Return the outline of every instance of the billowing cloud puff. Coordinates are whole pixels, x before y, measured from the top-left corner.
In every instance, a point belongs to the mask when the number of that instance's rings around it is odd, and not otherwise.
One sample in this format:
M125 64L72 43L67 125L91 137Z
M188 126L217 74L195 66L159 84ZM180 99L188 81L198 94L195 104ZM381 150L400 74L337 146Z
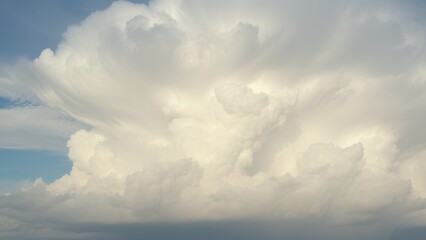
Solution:
M323 219L332 223L379 222L390 217L393 223L425 223L424 148L426 137L422 125L426 117L424 42L418 35L424 34L424 28L394 3L377 1L371 4L349 1L304 2L295 1L176 1L152 1L149 5L117 2L105 10L93 13L79 25L70 27L56 50L45 49L35 61L24 62L9 71L9 77L29 86L44 103L91 127L74 133L68 142L69 157L73 164L71 172L48 186L39 180L32 188L2 198L0 207L5 227L13 225L13 221L31 222L37 219L67 222L99 222L103 223L240 219Z

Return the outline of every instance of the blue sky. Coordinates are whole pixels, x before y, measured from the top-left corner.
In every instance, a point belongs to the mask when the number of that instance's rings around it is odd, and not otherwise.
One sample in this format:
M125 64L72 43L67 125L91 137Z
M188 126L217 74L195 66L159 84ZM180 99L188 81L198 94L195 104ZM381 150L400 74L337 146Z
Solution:
M4 98L0 98L0 108L6 108L13 105L13 101L9 100L11 99Z
M51 182L56 179L57 179L71 170L71 164L66 156L56 154L44 151L19 150L17 149L1 149L0 154L2 161L2 166L0 170L1 180L33 180L42 177L47 182ZM34 164L35 161L38 164Z
M426 116L426 25L423 1L393 1L377 0L370 2L329 0L321 1L268 0L264 1L154 0L150 6L132 3L147 3L141 0L114 2L110 0L0 0L0 167L0 239L141 239L272 239L364 239L381 240L424 239L426 218L426 164L426 133L423 129Z

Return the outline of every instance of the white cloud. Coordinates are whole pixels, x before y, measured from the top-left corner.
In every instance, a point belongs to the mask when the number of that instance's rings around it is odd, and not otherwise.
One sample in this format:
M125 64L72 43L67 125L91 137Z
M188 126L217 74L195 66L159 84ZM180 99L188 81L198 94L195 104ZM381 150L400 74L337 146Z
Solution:
M307 4L299 1L152 1L149 6L118 1L106 10L94 13L77 26L70 27L56 52L46 48L37 59L16 65L8 76L30 87L44 103L92 127L91 131L81 130L73 134L68 142L69 156L73 163L73 171L49 185L39 184L26 192L6 197L1 205L4 214L24 222L36 219L53 219L64 222L133 222L257 218L301 219L318 218L331 222L347 223L361 221L380 222L391 216L393 223L424 222L423 207L418 207L425 197L421 161L426 135L421 130L425 109L424 47L411 29L409 14L385 2L368 3L331 1ZM30 215L22 212L23 206L32 210Z

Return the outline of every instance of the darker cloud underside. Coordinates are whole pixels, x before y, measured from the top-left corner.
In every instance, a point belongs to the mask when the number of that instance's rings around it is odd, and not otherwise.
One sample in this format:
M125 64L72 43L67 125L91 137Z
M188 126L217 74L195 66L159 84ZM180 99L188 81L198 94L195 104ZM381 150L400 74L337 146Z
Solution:
M426 227L415 227L413 228L408 228L395 230L392 234L390 239L393 240L422 240L426 239Z
M57 225L57 230L68 232L74 232L82 234L90 234L90 239L101 239L105 240L114 239L124 239L128 240L139 239L162 240L168 239L179 240L197 239L210 240L233 240L237 239L254 240L280 240L284 239L297 240L344 240L373 239L382 240L389 239L390 234L393 240L401 240L408 236L414 236L419 238L409 238L416 240L426 236L426 231L420 231L408 229L399 231L395 234L385 230L367 225L345 226L331 226L319 221L300 222L266 221L230 221L210 222L173 223L154 223L132 224L110 224L112 225L98 224Z
M331 226L319 221L300 222L266 221L230 221L210 222L206 221L204 222L176 223L149 223L127 224L53 224L55 230L77 234L70 238L59 238L62 239L70 239L113 240L117 239L128 240L144 239L155 240L186 240L190 239L199 240L234 240L238 239L251 240L357 240L361 239L384 240L422 240L426 239L426 227L418 227L400 228L393 231L389 228L373 226L367 224L361 225ZM29 239L34 240L38 239L49 240L58 238L52 237L35 238L30 235L21 239Z

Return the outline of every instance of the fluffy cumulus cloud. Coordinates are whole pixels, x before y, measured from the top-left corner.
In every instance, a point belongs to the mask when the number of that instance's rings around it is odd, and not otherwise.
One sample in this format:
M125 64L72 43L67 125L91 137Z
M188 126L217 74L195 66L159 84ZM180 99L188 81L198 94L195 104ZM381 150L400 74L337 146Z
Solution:
M295 221L318 219L331 224L426 224L425 148L426 136L423 125L426 120L425 28L423 23L410 15L412 9L390 1L361 2L357 1L223 1L157 0L145 5L118 1L106 9L93 13L78 25L70 27L56 50L46 49L34 61L24 61L9 69L3 78L27 86L46 105L90 127L71 134L68 143L69 157L73 164L72 171L49 185L40 180L22 192L0 198L2 235L9 236L33 225L32 234L57 235L55 224L78 223L99 223L104 224L173 221L260 219Z

